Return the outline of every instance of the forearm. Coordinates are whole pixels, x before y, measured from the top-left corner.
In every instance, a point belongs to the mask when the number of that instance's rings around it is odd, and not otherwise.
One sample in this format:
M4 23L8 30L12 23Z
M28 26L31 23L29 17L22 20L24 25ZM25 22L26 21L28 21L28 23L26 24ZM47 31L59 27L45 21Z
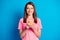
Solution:
M40 37L40 33L35 29L33 29L33 30L35 34L38 38Z
M23 38L25 36L26 30L23 30L20 34L21 38Z
M23 38L25 35L27 30L29 29L27 25L26 25L25 29L19 34L21 34L21 38Z

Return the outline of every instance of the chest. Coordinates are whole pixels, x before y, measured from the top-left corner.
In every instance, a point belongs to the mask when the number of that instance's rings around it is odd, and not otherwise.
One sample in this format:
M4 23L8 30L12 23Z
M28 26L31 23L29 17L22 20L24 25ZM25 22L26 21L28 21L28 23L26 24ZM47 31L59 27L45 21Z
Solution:
M27 18L26 23L22 23L22 29L24 30L27 24L27 23L31 21L32 22L34 22L34 19L28 19ZM33 30L31 28L28 30Z

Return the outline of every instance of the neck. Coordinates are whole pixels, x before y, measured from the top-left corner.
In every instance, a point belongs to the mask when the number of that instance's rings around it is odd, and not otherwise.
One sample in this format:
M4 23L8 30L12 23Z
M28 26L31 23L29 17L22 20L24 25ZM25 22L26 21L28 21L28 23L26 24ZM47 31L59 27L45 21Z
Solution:
M33 16L31 15L29 16L27 17L29 18L33 18Z

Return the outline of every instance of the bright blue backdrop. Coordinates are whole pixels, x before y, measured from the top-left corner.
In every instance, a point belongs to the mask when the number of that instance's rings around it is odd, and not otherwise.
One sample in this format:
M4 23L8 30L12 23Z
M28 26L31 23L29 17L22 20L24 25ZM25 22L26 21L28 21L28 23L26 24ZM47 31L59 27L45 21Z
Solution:
M38 16L41 20L43 29L42 28L42 33L40 38L38 39L43 40L60 40L60 23L59 25L60 21L60 0L1 0L0 3L1 7L0 5L0 40L20 40L19 33L18 28L17 30L18 26L19 19L23 17L24 11L24 7L27 2L32 1L35 5L37 14L37 18Z

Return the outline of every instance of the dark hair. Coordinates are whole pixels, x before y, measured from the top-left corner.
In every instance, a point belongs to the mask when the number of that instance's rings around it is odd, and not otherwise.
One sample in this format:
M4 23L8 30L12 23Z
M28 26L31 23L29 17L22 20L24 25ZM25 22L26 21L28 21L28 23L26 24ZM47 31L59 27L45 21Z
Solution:
M33 6L34 8L33 19L34 17L34 22L37 23L37 17L35 7L33 3L34 2L29 2L25 5L24 14L23 22L26 23L27 17L28 17L26 9L27 9L27 5L29 5L29 4Z

